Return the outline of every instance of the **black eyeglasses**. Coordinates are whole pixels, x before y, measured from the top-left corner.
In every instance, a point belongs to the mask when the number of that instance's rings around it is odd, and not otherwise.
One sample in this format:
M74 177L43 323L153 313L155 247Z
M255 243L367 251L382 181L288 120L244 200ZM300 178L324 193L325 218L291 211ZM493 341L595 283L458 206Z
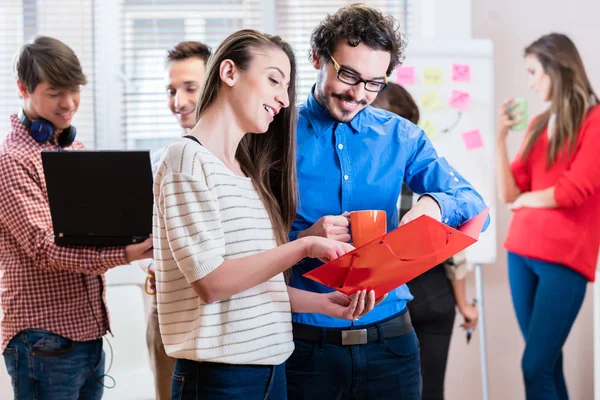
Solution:
M337 72L337 79L346 84L354 86L364 82L365 90L371 92L379 92L383 90L387 85L387 77L384 76L384 82L372 80L368 80L364 79L352 72L344 68L343 69L331 55L330 58L333 64L334 68Z

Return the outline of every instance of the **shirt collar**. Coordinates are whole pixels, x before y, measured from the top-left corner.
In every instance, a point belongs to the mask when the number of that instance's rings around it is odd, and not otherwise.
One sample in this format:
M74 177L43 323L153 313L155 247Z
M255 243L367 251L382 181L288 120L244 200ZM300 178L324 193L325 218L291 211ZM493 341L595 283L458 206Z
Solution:
M323 135L323 133L332 128L334 124L338 123L329 113L317 100L314 95L315 84L312 86L306 104L306 108L308 112L309 120L314 132L315 136L319 137ZM360 132L361 121L369 107L367 107L360 111L350 122L345 124L350 126L356 135Z
M23 137L30 136L27 128L19 119L17 114L12 114L10 117L12 132L19 137Z

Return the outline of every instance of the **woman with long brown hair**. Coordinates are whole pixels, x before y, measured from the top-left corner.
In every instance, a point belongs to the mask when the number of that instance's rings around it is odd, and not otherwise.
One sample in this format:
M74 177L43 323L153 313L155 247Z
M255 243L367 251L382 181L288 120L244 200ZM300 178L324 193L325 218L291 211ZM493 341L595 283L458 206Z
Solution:
M508 272L514 308L526 343L522 363L527 399L567 399L568 395L562 368L562 348L583 301L587 283L594 280L600 240L600 177L598 173L600 148L600 109L597 96L592 89L576 47L567 36L560 34L548 34L538 39L525 49L525 60L529 76L529 87L535 91L542 101L549 102L549 108L531 121L527 129L523 145L513 162L509 164L506 146L506 137L511 127L521 122L522 114L515 112L512 100L506 101L500 108L497 141L497 169L499 192L503 201L511 204L513 215L505 245L508 252Z
M197 108L197 123L186 136L174 142L167 148L155 177L154 245L155 249L157 298L160 329L167 354L177 359L172 388L172 399L286 399L286 391L284 362L293 350L291 311L320 313L353 320L371 310L375 304L374 293L362 291L351 298L337 292L321 295L286 287L283 272L306 256L330 261L353 249L351 245L315 236L289 243L287 233L295 216L296 198L295 147L295 90L296 66L292 48L278 37L244 29L229 36L209 59L203 90Z

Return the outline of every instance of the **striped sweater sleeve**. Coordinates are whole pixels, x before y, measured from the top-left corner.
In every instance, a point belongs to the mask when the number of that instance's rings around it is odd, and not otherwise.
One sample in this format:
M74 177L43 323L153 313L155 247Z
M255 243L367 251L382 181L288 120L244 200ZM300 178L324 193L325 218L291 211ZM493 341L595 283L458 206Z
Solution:
M199 280L214 270L223 263L225 252L224 234L220 218L218 203L205 183L190 175L181 173L171 173L162 178L158 201L163 210L162 214L168 245L179 268L189 283Z

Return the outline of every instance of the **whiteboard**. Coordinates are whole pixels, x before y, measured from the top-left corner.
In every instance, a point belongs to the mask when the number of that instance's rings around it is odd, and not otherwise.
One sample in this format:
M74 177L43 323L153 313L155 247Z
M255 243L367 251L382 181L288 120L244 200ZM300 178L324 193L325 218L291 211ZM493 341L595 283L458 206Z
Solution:
M483 264L494 263L496 259L496 247L494 149L494 119L495 115L493 85L493 47L491 41L475 39L461 40L414 39L409 41L404 62L391 76L393 80L405 87L419 104L420 114L419 125L423 127L440 156L445 157L451 165L473 185L490 207L491 224L476 243L467 250L467 261L472 264Z

